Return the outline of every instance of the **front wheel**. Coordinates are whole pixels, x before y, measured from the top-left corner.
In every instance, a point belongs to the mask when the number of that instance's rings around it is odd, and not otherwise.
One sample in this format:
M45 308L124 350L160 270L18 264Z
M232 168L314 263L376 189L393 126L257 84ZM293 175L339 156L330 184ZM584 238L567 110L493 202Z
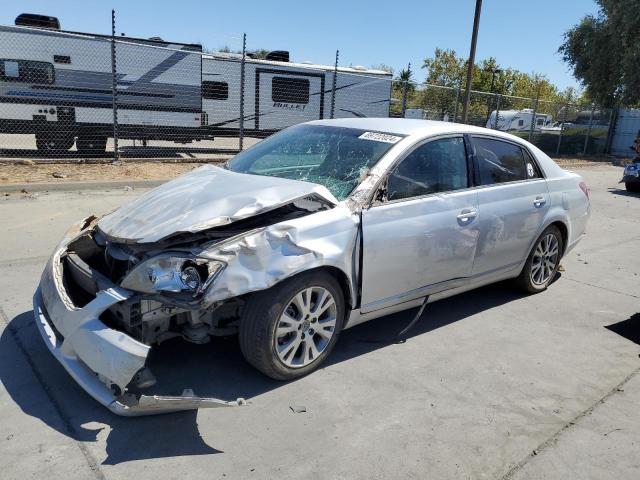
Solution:
M61 154L69 150L73 145L76 137L64 134L53 134L45 133L45 134L36 134L36 146L38 151L45 153Z
M342 289L334 277L327 272L317 271L301 274L284 281L270 289L252 294L246 303L239 329L240 346L243 354L248 362L267 376L277 380L291 380L307 374L317 369L333 349L343 325L345 313L345 303Z
M536 241L528 257L524 267L516 282L529 293L537 293L545 290L554 279L559 269L561 256L563 251L563 239L560 231L556 226L552 225L547 227Z

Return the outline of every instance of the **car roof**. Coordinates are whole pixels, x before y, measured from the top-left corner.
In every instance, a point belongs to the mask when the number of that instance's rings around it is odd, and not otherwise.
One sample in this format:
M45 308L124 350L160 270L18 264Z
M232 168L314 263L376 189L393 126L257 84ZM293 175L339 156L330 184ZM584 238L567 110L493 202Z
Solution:
M359 129L408 136L407 140L416 142L429 137L446 134L468 134L485 135L503 139L527 147L537 158L547 176L561 176L564 171L547 155L534 145L519 137L502 131L450 122L414 119L392 118L349 118L311 121L306 124L320 125Z
M307 123L313 125L321 125L361 129L401 135L428 135L453 132L462 133L471 133L496 134L499 136L508 136L497 131L475 126L449 122L415 119L393 118L368 118L348 118L312 121ZM509 134L508 137L514 137Z

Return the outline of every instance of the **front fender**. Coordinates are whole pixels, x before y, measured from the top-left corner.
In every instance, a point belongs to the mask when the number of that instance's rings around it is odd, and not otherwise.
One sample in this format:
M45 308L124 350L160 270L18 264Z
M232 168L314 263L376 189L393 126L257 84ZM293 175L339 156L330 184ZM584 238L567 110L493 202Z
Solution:
M319 212L297 219L284 222L249 233L234 240L214 245L199 255L224 262L226 267L204 294L203 306L207 306L219 301L256 291L267 289L281 281L302 272L322 267L331 267L339 269L348 278L351 298L356 298L356 288L355 273L359 217L351 212L346 206L339 206L332 209Z

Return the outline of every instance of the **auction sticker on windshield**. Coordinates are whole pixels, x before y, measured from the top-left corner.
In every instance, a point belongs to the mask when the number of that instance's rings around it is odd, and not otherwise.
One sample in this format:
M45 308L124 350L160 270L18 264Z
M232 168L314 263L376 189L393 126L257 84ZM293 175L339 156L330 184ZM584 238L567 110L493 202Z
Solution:
M389 143L393 144L397 142L403 138L401 137L383 133L375 132L366 132L362 134L357 138L368 140Z

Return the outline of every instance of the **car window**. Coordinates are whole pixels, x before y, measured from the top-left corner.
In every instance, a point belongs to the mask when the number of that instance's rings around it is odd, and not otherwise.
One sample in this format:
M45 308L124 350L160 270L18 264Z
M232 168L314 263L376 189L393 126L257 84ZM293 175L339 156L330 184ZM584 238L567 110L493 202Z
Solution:
M481 185L486 185L523 180L526 178L526 168L522 149L517 145L497 140L475 137L474 141Z
M397 165L389 176L387 184L387 200L394 200L415 197L433 193L456 190L468 187L468 180L466 154L463 137L456 137L432 141L419 146Z

